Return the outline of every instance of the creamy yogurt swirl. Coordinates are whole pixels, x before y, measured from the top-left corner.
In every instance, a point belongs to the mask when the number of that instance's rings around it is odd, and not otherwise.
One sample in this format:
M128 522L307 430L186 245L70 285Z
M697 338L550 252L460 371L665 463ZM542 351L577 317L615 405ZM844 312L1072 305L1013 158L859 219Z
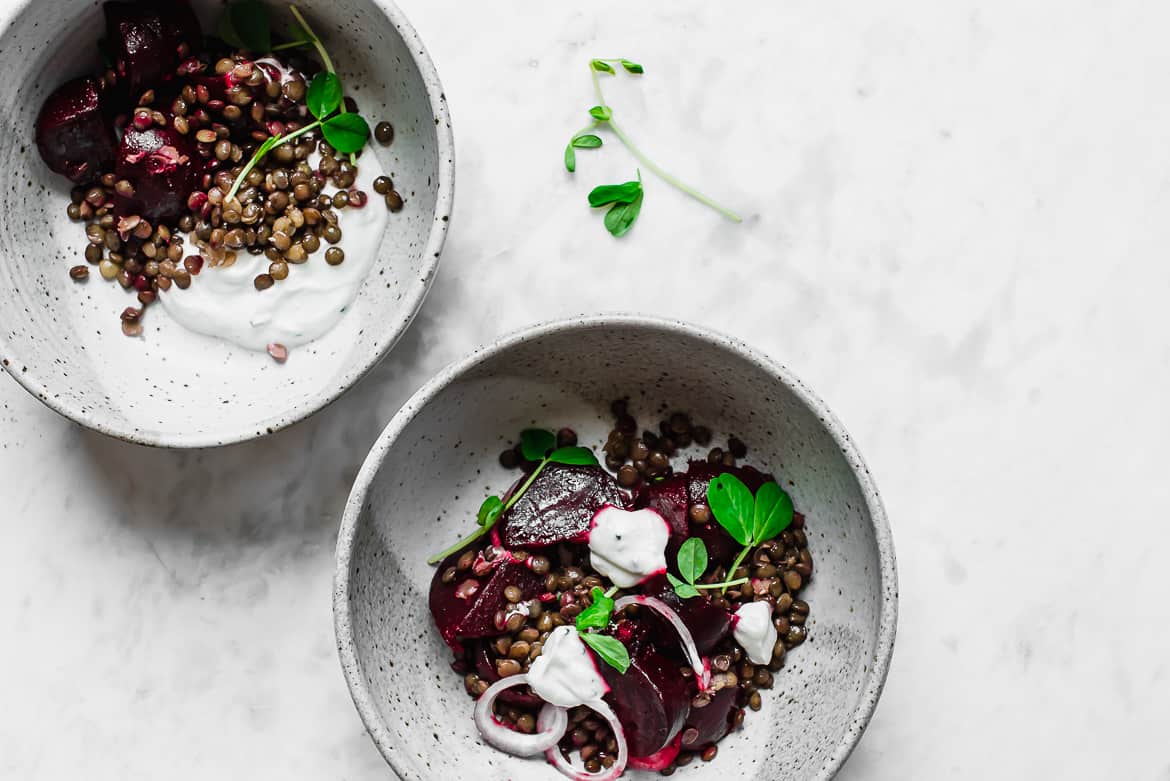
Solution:
M531 665L528 672L528 683L535 694L548 703L566 708L595 702L610 690L574 626L565 625L554 629L545 643L540 655Z
M629 511L607 504L594 515L589 537L592 567L620 588L630 588L652 576L666 571L665 550L669 539L670 529L664 518L652 509Z
M270 261L265 256L239 251L236 262L229 267L205 265L186 291L173 287L158 298L171 318L187 329L226 340L250 350L265 351L270 343L294 347L321 337L337 324L352 303L374 263L390 213L373 191L373 180L385 173L373 149L367 149L359 160L354 187L371 196L364 207L337 210L345 258L341 265L331 266L324 260L325 245L301 264L290 264L288 277L262 292L252 284L256 276L267 272ZM308 160L315 167L319 158L315 152ZM331 195L336 188L328 188L322 191Z
M759 665L768 664L771 660L778 633L772 620L772 605L766 601L758 601L741 605L735 613L733 633L734 638L747 653L752 663Z

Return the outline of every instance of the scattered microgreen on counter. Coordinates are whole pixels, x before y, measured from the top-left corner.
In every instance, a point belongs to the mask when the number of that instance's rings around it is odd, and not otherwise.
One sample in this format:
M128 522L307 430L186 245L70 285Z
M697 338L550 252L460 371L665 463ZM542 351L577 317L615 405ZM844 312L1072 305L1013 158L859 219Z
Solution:
M754 496L749 488L733 474L725 473L713 479L708 485L707 494L708 505L716 520L743 548L730 569L730 573L734 573L751 550L765 541L778 535L791 524L794 514L794 507L791 498L773 480L761 486ZM723 592L733 583L721 584Z
M596 456L587 448L576 446L556 447L556 436L552 432L541 429L527 429L521 432L520 445L524 459L538 464L506 501L495 495L486 498L477 512L478 529L454 545L428 559L428 564L437 564L447 557L490 532L500 517L519 500L548 464L555 463L570 465L599 465Z
M603 126L608 127L627 149L643 166L674 187L737 223L742 221L739 215L671 175L651 161L631 140L614 119L613 109L605 102L599 74L617 76L616 64L631 75L641 75L645 71L641 64L622 58L609 59L592 59L589 64L597 104L588 109L592 122L572 135L564 153L564 165L569 174L576 171L576 149L596 149L603 145L602 139L591 131ZM639 215L643 198L643 191L639 169L638 181L615 185L602 185L589 193L589 204L594 207L610 206L604 220L605 227L615 237L623 236L629 231ZM608 196L619 191L623 192L622 199ZM606 195L597 195L602 190Z

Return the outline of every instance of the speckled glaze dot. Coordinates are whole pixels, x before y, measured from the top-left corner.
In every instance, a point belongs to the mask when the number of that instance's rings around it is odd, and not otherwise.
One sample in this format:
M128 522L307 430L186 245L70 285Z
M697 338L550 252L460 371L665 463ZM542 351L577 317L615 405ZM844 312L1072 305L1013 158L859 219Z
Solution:
M848 434L820 400L786 369L737 342L678 322L612 316L552 323L506 338L440 373L399 411L373 447L352 489L340 529L333 609L341 664L360 715L382 754L404 779L479 777L533 781L559 778L543 761L515 759L490 748L477 738L463 679L450 671L451 655L434 630L426 603L432 571L424 559L465 532L488 486L506 487L515 477L499 464L501 441L525 425L572 426L582 444L599 449L611 425L610 400L634 392L630 412L649 420L659 405L687 410L723 442L732 432L744 438L750 449L747 461L776 471L806 517L805 533L818 566L801 598L811 605L806 641L790 652L759 712L749 712L743 728L720 743L717 758L679 771L698 779L732 777L762 781L778 778L826 781L838 771L869 721L886 677L896 630L897 586L892 539L876 486ZM707 452L697 446L676 455L678 461Z
M69 269L84 262L84 229L67 217L71 183L48 170L35 151L32 134L35 117L47 93L78 73L80 59L60 56L62 45L91 47L93 64L98 62L97 40L104 25L100 3L42 3L18 0L0 32L0 65L10 77L0 99L0 113L9 125L29 132L0 134L0 162L6 171L0 201L5 223L0 242L0 360L27 390L52 408L83 425L131 442L168 447L212 447L266 435L307 417L342 394L392 349L417 313L435 275L452 207L454 166L449 113L438 76L414 30L393 3L376 0L313 1L300 5L345 73L347 88L361 95L362 113L372 122L390 120L400 132L393 146L370 145L363 154L377 156L409 201L384 234L375 265L355 301L337 327L321 339L293 350L287 363L278 366L264 351L253 352L177 327L160 306L151 306L142 319L143 336L131 340L121 334L117 313L137 303L132 294L92 273L86 285L69 280ZM160 295L183 295L177 285Z

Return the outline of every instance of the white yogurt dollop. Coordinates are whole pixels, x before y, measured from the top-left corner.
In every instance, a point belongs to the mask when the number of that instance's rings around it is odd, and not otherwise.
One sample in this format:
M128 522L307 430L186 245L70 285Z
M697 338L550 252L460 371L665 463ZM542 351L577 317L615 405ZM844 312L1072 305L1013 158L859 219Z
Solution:
M385 173L372 149L367 149L359 160L354 187L368 194L365 207L337 209L342 237L339 245L345 252L344 262L337 266L327 265L324 256L329 243L322 241L322 247L302 264L290 264L288 277L262 292L254 287L255 276L267 272L270 261L264 256L238 251L236 263L229 267L205 265L186 291L174 286L158 295L163 307L176 322L191 330L226 340L251 350L264 351L271 343L292 347L304 344L324 335L343 317L372 267L390 214L373 189L373 180ZM315 152L308 160L315 169L319 158ZM185 245L191 251L196 244L188 238ZM327 187L324 192L331 195L337 188Z
M537 696L551 704L567 708L598 701L610 689L597 669L592 658L574 627L566 625L555 628L545 643L540 655L532 664L527 674L530 687Z
M759 665L768 664L771 660L778 633L772 621L772 605L765 600L742 605L736 612L733 633L734 638L747 653L751 663Z
M669 538L670 528L662 516L652 509L629 511L607 504L595 514L589 536L592 567L620 588L629 588L652 576L666 571L665 549Z

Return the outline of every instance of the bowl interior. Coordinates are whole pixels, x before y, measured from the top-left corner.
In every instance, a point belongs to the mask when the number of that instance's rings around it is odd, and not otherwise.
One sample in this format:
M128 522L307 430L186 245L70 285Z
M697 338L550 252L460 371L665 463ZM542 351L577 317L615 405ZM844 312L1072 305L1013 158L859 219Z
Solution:
M747 462L771 469L792 493L797 508L805 514L816 569L806 597L812 607L808 642L792 651L760 713L749 713L743 730L725 740L714 763L696 763L678 771L682 776L807 779L827 777L846 756L866 722L884 673L892 635L892 555L879 505L861 463L850 463L851 446L836 437L804 391L781 380L772 366L749 358L742 348L677 327L598 321L517 341L481 361L429 398L409 403L376 446L351 498L339 545L338 610L339 641L351 687L370 732L396 770L406 778L554 779L559 774L543 761L513 759L480 743L471 719L472 704L429 617L426 594L433 571L424 560L473 528L475 511L485 495L505 489L514 476L496 461L509 438L526 426L575 427L582 443L599 449L612 423L608 405L613 398L631 394L631 410L644 428L655 426L664 410L684 409L723 439L736 433L750 445Z
M104 30L100 3L66 0L57 2L29 2L16 12L0 38L0 69L7 74L9 87L0 93L0 163L6 172L0 213L0 357L15 376L45 402L77 421L124 438L166 445L212 445L261 435L308 415L341 393L392 346L418 309L435 269L450 197L448 126L432 107L430 94L440 90L428 63L421 71L415 57L427 59L395 7L368 0L308 0L299 4L327 46L348 89L371 124L386 118L394 124L397 136L390 147L371 144L363 154L377 154L408 204L391 218L373 268L352 308L326 337L293 351L288 363L278 366L270 357L181 329L156 304L144 317L145 338L131 339L121 335L117 313L136 302L132 295L94 274L83 284L68 279L68 268L83 263L84 229L65 216L71 184L44 167L33 142L33 123L44 97L65 80L100 69L96 43ZM207 30L214 30L220 2L194 2ZM284 26L284 6L271 4L277 25Z

